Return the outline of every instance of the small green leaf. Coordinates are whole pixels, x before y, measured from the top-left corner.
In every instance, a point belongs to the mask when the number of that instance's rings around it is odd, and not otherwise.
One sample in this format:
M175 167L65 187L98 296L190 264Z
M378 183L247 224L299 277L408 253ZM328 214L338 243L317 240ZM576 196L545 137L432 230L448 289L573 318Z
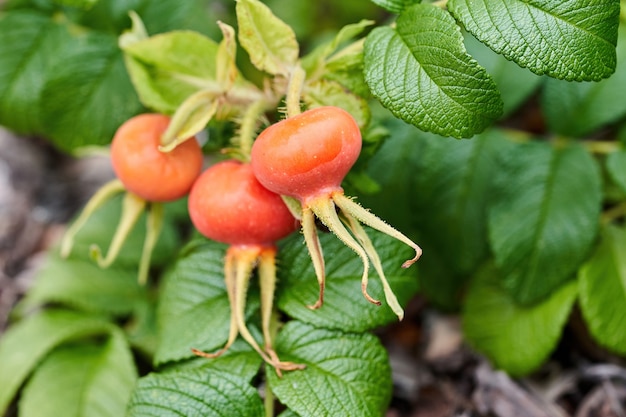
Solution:
M518 303L529 304L539 301L550 294L570 278L586 258L597 233L602 197L601 181L598 164L584 148L575 145L557 148L544 142L533 142L516 146L503 163L501 173L498 177L500 193L489 214L489 235L496 262L504 277L504 286Z
M181 104L175 112L161 140L162 145L161 150L167 152L172 150L181 143L192 138L205 128L217 111L220 103L216 98L215 92L208 90L200 90L189 97Z
M621 150L619 151L613 152L608 155L606 161L606 167L609 174L614 183L619 186L622 191L626 194L626 151Z
M335 236L329 233L320 235L321 246L326 258L326 281L324 304L319 310L312 310L307 307L315 302L319 293L319 287L309 254L301 236L295 236L286 240L282 246L279 255L278 281L280 286L277 298L277 306L291 316L308 323L325 328L340 329L346 331L363 331L397 321L397 317L386 304L381 283L374 270L370 271L369 292L372 297L383 300L383 306L377 306L370 303L363 297L360 283L363 267L360 259ZM413 256L412 250L405 245L381 233L375 232L369 234L382 260L385 273L401 304L405 305L416 292L419 287L415 268L401 269L402 263Z
M469 54L473 56L486 70L494 80L501 94L504 105L503 112L503 117L505 117L517 109L540 85L543 79L535 74L520 67L515 63L494 52L471 35L467 34L464 39Z
M278 335L276 347L281 359L307 365L305 369L284 373L282 378L278 377L272 368L267 368L268 383L278 399L290 409L302 416L344 416L377 417L383 415L388 405L391 394L391 374L386 351L377 339L369 333L350 334L318 328L296 321L290 321Z
M623 330L626 317L626 257L626 230L622 227L609 225L602 231L600 244L590 259L580 268L578 276L581 310L591 333L596 341L602 345L620 354L626 354L626 334Z
M371 1L379 6L384 8L389 11L395 13L400 13L409 7L415 4L421 3L421 0L373 0Z
M218 51L218 46L213 40L196 32L186 31L174 31L122 46L126 59L126 64L135 88L143 104L147 107L166 114L172 114L187 97L202 89L215 91L216 95L222 88L216 83L216 59Z
M124 414L137 378L137 374L132 353L121 331L115 330L103 345L89 344L76 344L57 348L44 360L26 386L19 403L20 417L80 417L84 416L97 417L118 417Z
M619 0L599 0L592 2L585 0L560 1L548 0L482 0L478 1L460 0L450 0L447 4L449 10L464 26L470 32L493 50L540 75L546 74L559 79L596 81L609 76L615 71L616 63L615 49L620 7Z
M12 326L5 332L0 340L0 389L0 413L4 413L9 403L27 377L46 354L60 344L70 340L77 339L82 337L109 333L113 326L103 319L74 312L59 310L46 310L25 319Z
M365 128L369 122L370 118L370 110L366 100L349 92L340 84L333 81L321 80L314 83L308 84L302 94L302 98L309 108L324 106L328 105L340 107L349 112L356 120L360 128Z
M163 374L151 374L140 379L130 401L126 416L131 417L177 416L196 417L218 417L231 416L264 417L263 405L257 390L244 379L229 372L198 370L187 370Z
M46 261L37 274L35 283L18 306L18 311L27 311L47 303L59 303L88 312L103 314L126 315L132 312L140 303L145 302L147 294L144 288L137 283L137 271L132 268L122 268L114 266L107 269L102 269L92 261L74 258L62 259L56 254L50 254Z
M126 120L140 111L141 106L136 96L124 67L123 60L113 36L90 34L80 46L75 48L71 56L49 68L51 76L47 81L43 89L40 107L47 134L56 146L65 151L71 151L79 147L90 145L104 145L110 143L117 128Z
M189 245L174 265L166 274L161 293L158 314L160 333L160 339L155 358L157 364L193 357L192 348L210 351L222 347L227 340L230 321L230 306L224 282L224 245L204 240L196 240Z
M364 63L363 46L361 42L359 43L352 44L352 47L346 48L339 53L332 56L326 63L324 74L324 79L335 81L342 85L353 93L361 97L370 98L370 91L365 80L364 73Z
M273 14L267 6L258 0L238 0L236 6L237 19L239 27L239 40L242 46L248 53L253 64L259 69L274 75L287 75L298 60L299 46L292 28Z
M344 26L335 36L333 39L316 47L313 51L302 58L301 64L307 73L307 78L314 78L318 73L323 72L327 61L336 51L342 44L352 39L362 33L365 28L373 24L374 22L370 20L362 20L358 23Z
M495 84L485 70L466 52L460 30L451 16L439 7L417 4L404 11L398 18L396 28L380 27L373 30L367 37L364 48L364 58L365 78L374 96L397 117L424 130L446 136L466 138L482 131L501 115L503 104Z
M591 133L603 126L621 119L626 113L626 100L624 100L623 93L626 89L626 71L619 70L609 78L596 83L572 83L551 79L546 83L542 91L541 104L549 129L554 132L564 135L580 137ZM617 67L621 69L626 67L626 22L620 26L620 34L617 46Z
M575 281L571 281L557 288L550 296L540 303L527 306L519 306L512 296L502 287L501 276L494 266L490 264L479 272L470 286L466 298L462 316L464 334L475 349L485 354L500 368L515 376L521 376L529 373L541 365L556 346L577 295L577 287Z

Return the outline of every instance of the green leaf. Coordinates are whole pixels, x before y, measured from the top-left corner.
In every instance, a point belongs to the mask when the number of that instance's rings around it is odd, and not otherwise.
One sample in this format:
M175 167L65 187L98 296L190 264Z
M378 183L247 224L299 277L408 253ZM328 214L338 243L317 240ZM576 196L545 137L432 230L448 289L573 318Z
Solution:
M226 372L244 379L249 382L258 375L262 360L259 354L246 342L240 338L221 356L214 358L210 358L196 357L192 359L166 365L160 370L163 372L175 372L195 369L205 372Z
M29 10L30 11L15 11L0 15L0 84L0 124L20 133L40 133L45 130L40 119L39 102L44 84L51 73L43 70L58 62L65 62L63 55L74 47L75 41L64 28L49 17Z
M489 235L496 262L503 275L504 285L518 303L529 304L541 300L570 278L586 258L597 233L602 196L601 180L597 163L582 146L563 146L558 148L544 142L531 142L514 148L502 166L502 175L498 177L501 192L489 215Z
M389 11L395 13L400 13L412 5L417 4L421 2L421 0L373 0L371 1L379 6L384 8Z
M106 334L111 331L112 325L103 319L74 312L59 310L46 310L23 320L12 326L6 331L0 340L0 387L0 413L4 413L9 403L27 377L46 354L57 346L67 341L93 335Z
M384 414L391 396L391 374L386 351L377 339L372 334L350 334L318 328L296 321L290 321L278 335L276 347L281 359L307 365L305 369L285 373L280 379L271 368L267 368L267 378L272 390L280 401L299 415L306 416L348 416L377 417Z
M520 67L513 62L494 52L471 35L467 34L464 39L469 54L473 56L486 70L494 80L501 95L504 105L503 112L503 116L507 116L517 109L531 94L537 90L543 79L535 74Z
M556 346L577 295L577 287L574 280L559 287L542 302L527 306L520 306L510 294L502 287L501 276L495 267L491 264L481 270L470 285L465 301L462 317L464 334L475 349L485 354L500 368L514 376L520 376L530 373L542 364Z
M277 295L277 306L291 316L303 321L320 327L350 331L363 331L397 321L397 318L385 302L382 286L375 271L371 269L368 291L372 297L382 300L383 306L373 305L364 298L361 289L361 278L363 267L360 259L336 237L329 233L320 233L320 240L326 261L326 282L323 306L317 310L312 310L307 307L315 302L319 293L319 287L309 254L301 236L294 236L283 242L279 254L279 268L278 273L279 291ZM380 256L385 274L400 303L404 306L416 292L418 287L416 268L402 269L401 264L412 257L412 250L405 245L381 233L373 231L369 235Z
M324 79L335 81L342 85L353 93L361 97L368 98L370 95L370 91L365 80L364 73L364 61L363 49L362 45L359 47L346 48L339 53L333 56L326 62L326 66L324 72Z
M582 267L579 271L578 278L581 310L590 331L596 341L600 344L620 354L626 354L626 335L623 330L626 317L626 259L624 255L626 251L626 228L609 225L603 229L600 243L593 255Z
M126 416L131 417L174 417L178 416L195 417L216 417L231 416L264 417L264 411L261 399L257 391L244 379L229 372L224 372L200 370L187 370L164 374L151 374L140 379L131 399Z
M327 80L321 80L314 83L308 84L302 94L302 98L309 108L324 106L328 105L342 108L350 113L356 120L360 128L366 127L369 122L371 116L369 107L366 100L356 95L349 92L340 84L336 82Z
M94 6L99 0L54 0L54 3L64 6L74 7L82 9L88 9Z
M80 417L84 416L97 417L118 417L124 414L137 378L137 374L132 353L121 331L114 331L104 344L79 344L64 346L56 349L44 360L24 389L19 405L21 417Z
M569 80L599 80L609 76L615 71L616 63L615 48L620 7L619 0L599 0L592 2L585 0L558 1L550 0L482 0L478 1L460 0L450 0L447 4L449 11L463 24L466 29L496 52L540 75L546 74L552 77Z
M74 49L72 55L49 69L51 76L45 84L42 95L41 110L47 136L62 150L71 151L79 147L90 145L104 145L110 143L117 128L129 118L139 112L141 108L124 67L122 56L116 44L116 39L112 36L94 34L87 37L84 43Z
M166 114L172 114L186 98L200 90L212 90L219 93L221 87L216 82L216 61L218 46L216 42L196 32L188 31L174 31L122 46L125 54L127 68L142 103L147 107Z
M608 155L606 161L606 166L608 173L615 184L618 185L623 192L626 193L626 151L621 150L619 151L613 152Z
M238 37L242 47L247 51L254 66L259 69L273 75L287 75L298 60L299 46L292 28L273 14L267 6L258 0L238 0L236 4L237 19L239 27Z
M626 113L626 101L623 96L623 91L626 91L626 71L618 71L611 77L596 83L571 83L549 79L542 91L541 104L549 129L560 134L580 137L591 133L603 126L621 119ZM626 66L626 23L620 26L620 34L617 49L617 67L621 69Z
M500 170L498 160L500 155L511 151L512 145L501 131L491 130L466 141L461 142L432 135L423 135L420 140L425 141L424 148L420 151L421 167L412 191L416 221L422 240L426 241L434 248L430 252L436 252L451 268L457 274L469 274L488 256L487 214L492 198L494 185L493 179Z
M156 364L193 357L192 348L209 351L216 350L224 345L227 339L230 321L230 306L224 283L224 245L204 240L196 240L189 245L174 265L166 274L162 287L158 312L158 319L160 331L160 339L155 358Z
M301 64L307 73L307 79L315 78L316 75L324 72L324 68L328 60L342 44L352 39L362 33L366 28L374 23L372 20L362 20L358 23L344 26L331 40L320 45L311 52L302 58ZM354 48L354 45L346 47L350 49Z
M397 117L424 130L446 136L467 138L485 129L501 115L503 104L495 84L485 70L466 52L460 30L451 16L441 8L418 4L404 11L398 18L396 28L380 27L373 30L367 37L364 48L364 58L365 78L374 96Z
M93 30L109 33L113 35L118 35L130 26L129 12L133 11L139 14L145 23L149 33L153 34L182 29L207 30L207 18L213 18L209 13L204 2L200 0L191 0L185 1L173 0L100 0L90 9L77 17L78 23ZM81 1L79 0L66 0L70 1Z
M132 312L140 303L145 302L147 295L145 288L139 285L137 281L137 271L133 269L116 267L105 269L100 268L93 261L73 258L63 260L57 253L51 253L37 275L35 283L18 306L18 311L27 311L50 302L59 303L88 312L103 314L126 315Z

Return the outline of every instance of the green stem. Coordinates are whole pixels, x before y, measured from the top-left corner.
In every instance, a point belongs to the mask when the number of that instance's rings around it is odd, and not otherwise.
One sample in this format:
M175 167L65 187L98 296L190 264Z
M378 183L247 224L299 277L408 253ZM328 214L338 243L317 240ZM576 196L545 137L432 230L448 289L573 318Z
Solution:
M601 218L601 224L608 224L619 218L626 216L626 202L623 202L609 209L602 213Z
M275 401L273 392L269 383L266 381L264 388L265 388L264 406L265 410L265 416L268 417L273 417L274 415L274 409L275 409L274 405Z
M300 99L306 76L306 73L300 65L294 67L289 80L287 94L286 98L287 116L292 117L301 113Z
M585 148L590 152L596 154L600 154L600 155L612 153L617 151L621 148L621 144L619 142L611 141L585 141L584 144Z

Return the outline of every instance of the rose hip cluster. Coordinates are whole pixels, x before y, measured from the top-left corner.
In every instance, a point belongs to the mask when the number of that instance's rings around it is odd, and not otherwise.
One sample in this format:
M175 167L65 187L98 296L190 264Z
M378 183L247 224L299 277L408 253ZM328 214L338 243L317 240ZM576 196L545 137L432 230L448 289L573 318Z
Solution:
M193 349L197 355L212 358L224 353L240 334L280 376L282 370L302 369L303 365L281 361L272 346L271 321L276 280L276 242L301 227L319 284L319 298L308 307L315 309L322 307L325 284L325 270L323 252L317 234L316 217L360 257L363 264L361 286L364 297L374 304L381 305L367 292L370 261L380 277L388 306L402 319L403 311L386 279L379 256L361 223L394 237L415 249L415 257L401 265L407 268L419 258L422 250L408 238L344 195L341 183L359 156L362 144L360 129L352 116L340 108L327 106L311 109L283 120L265 129L255 140L251 152L251 163L233 160L216 163L201 173L202 153L196 140L186 140L172 150L164 151L159 142L171 121L168 117L154 114L136 116L120 127L112 143L111 158L118 179L103 189L72 227L78 228L84 221L84 217L112 193L125 190L133 219L146 205L154 211L161 202L174 200L189 194L188 207L193 225L206 237L229 245L225 258L224 269L225 284L231 307L230 332L225 346L217 352L208 353ZM264 346L260 347L246 326L244 314L249 280L255 267L259 273L261 296L261 322ZM122 219L116 236L106 259L102 259L98 247L91 251L103 267L111 262L121 244L116 243L133 223ZM144 254L150 251L156 239L154 231L144 247ZM72 230L64 245L63 253L70 253ZM142 262L141 281L147 274L146 262ZM295 208L289 208L284 201L296 201ZM149 225L148 230L160 229Z

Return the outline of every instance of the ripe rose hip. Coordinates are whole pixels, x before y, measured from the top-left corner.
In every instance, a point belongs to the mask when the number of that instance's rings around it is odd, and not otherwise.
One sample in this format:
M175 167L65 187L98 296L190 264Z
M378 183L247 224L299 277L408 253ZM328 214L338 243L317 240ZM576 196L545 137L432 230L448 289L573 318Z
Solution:
M263 131L254 142L251 154L251 162L254 174L261 184L276 193L295 198L302 206L301 219L303 234L313 262L320 288L318 300L311 308L322 307L325 282L325 271L323 255L316 232L315 217L319 218L324 224L361 258L364 268L361 283L363 295L371 302L380 305L380 301L373 299L367 292L369 264L370 260L381 278L386 299L392 310L402 319L403 311L385 277L379 257L360 222L389 235L414 248L416 255L401 266L408 267L421 256L421 248L404 235L344 195L341 183L358 158L362 143L361 134L357 123L349 113L337 107L327 106L312 109L274 124ZM337 208L342 218L338 217Z
M212 165L195 182L189 195L188 206L193 225L206 237L230 245L225 258L225 280L231 306L231 318L229 338L224 348L214 353L207 353L194 349L197 355L213 358L222 354L230 347L239 333L257 351L264 360L275 368L277 373L281 376L281 370L303 369L302 365L281 361L273 348L270 324L276 278L275 256L277 251L275 242L285 237L297 229L299 225L279 195L266 189L254 176L250 165L234 160L229 160ZM261 293L261 310L262 328L265 344L264 348L259 347L246 326L245 321L246 294L251 274L256 265L258 265Z

